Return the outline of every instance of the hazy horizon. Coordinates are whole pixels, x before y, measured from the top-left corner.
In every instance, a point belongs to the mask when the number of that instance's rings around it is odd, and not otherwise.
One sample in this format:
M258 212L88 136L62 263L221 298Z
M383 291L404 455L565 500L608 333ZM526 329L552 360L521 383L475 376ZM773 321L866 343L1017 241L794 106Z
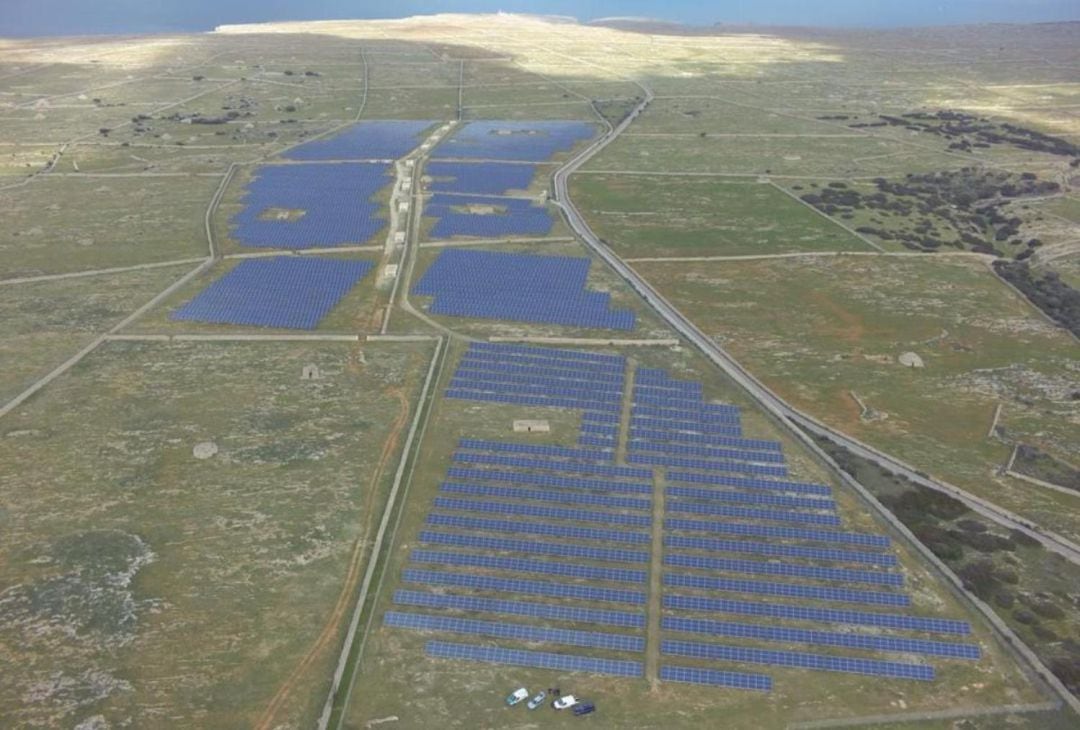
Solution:
M383 19L452 12L515 12L573 16L582 21L608 17L646 17L695 25L710 25L715 23L877 28L1007 22L1019 23L1058 22L1080 19L1076 0L912 0L906 4L877 0L834 0L813 6L799 0L727 0L711 3L688 0L586 0L582 1L564 0L439 0L424 2L413 0L213 0L167 0L157 4L128 0L7 0L0 5L0 36L11 37L208 31L221 24L268 22L286 20L357 19Z

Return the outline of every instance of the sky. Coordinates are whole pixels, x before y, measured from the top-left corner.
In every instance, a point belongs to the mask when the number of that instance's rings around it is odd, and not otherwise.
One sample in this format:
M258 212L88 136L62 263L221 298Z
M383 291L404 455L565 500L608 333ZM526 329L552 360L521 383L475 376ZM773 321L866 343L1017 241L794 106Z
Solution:
M443 12L522 12L568 15L584 20L614 16L643 16L700 25L722 22L744 24L885 27L994 22L1035 22L1080 20L1080 0L487 0L0 0L0 36L23 36L194 31L210 30L218 24L287 20L353 18L388 18Z

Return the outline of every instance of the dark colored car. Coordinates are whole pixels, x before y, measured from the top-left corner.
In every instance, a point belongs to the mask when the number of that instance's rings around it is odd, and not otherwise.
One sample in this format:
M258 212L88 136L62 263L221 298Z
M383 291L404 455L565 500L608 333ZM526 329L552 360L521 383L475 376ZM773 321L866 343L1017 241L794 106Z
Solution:
M580 716L590 714L596 710L595 704L591 702L584 702L574 707L573 710L574 715Z

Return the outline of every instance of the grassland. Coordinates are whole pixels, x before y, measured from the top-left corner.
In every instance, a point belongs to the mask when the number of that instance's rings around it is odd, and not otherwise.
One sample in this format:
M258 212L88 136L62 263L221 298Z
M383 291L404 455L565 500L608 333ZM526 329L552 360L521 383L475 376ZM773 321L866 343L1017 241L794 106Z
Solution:
M5 211L5 225L0 234L0 278L12 278L151 263L207 256L207 246L202 217L219 181L219 177L105 178L55 177L47 175L24 186L0 191L0 203Z
M692 177L591 174L575 176L571 188L572 197L596 233L621 257L658 257L752 255L816 251L872 251L864 241L818 214L771 185Z
M429 348L386 345L358 351L349 345L215 345L112 344L98 351L42 395L4 420L0 459L21 468L4 476L1 640L7 668L0 680L0 713L10 725L73 725L97 714L146 726L252 727L274 706L273 724L309 727L318 711L340 643L351 589L366 557L360 549L379 514ZM221 451L206 461L192 458L194 444L212 440ZM321 380L301 382L300 369L309 362L321 368Z
M983 264L923 259L840 258L696 264L692 269L677 264L638 264L639 270L691 318L790 403L834 427L901 458L927 472L995 502L1076 540L1080 535L1074 498L995 475L995 470L1007 461L1013 441L1028 441L1051 454L1068 456L1080 438L1070 397L1076 378L1076 344L1068 335L1044 322L1028 305L1000 285ZM923 369L902 367L896 358L912 350L926 363ZM995 408L1001 403L1003 438L988 436ZM776 306L782 310L782 327L775 325ZM864 414L852 392L873 412Z
M0 286L0 403L5 403L123 319L193 267L189 265L129 272L105 276Z

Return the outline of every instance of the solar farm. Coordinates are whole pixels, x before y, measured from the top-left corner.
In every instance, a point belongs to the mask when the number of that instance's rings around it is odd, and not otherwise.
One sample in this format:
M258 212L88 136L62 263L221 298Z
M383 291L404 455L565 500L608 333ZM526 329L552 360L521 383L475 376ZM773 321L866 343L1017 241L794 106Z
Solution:
M1074 730L1080 658L1075 494L1074 341L1051 320L1067 307L1075 236L1075 120L1069 119L1076 27L924 29L862 35L719 26L688 33L626 18L593 23L502 14L221 27L209 34L0 42L0 197L11 223L1 232L0 463L19 465L0 480L0 727L388 730L549 728L795 730Z

